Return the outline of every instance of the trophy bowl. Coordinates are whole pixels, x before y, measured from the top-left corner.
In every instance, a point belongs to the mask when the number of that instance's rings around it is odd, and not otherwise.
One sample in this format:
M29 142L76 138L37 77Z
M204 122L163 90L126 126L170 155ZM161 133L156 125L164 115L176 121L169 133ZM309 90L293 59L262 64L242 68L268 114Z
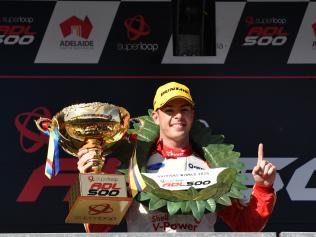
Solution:
M55 115L52 119L44 118L40 118L35 121L38 129L45 133L43 123L48 123L48 129L57 129L59 137L58 142L64 151L76 157L80 148L87 144L91 144L96 153L95 157L92 160L93 164L92 169L92 173L100 173L104 163L103 157L111 152L113 146L125 136L127 131L130 117L129 113L125 108L106 103L96 102L91 103L82 103L69 106L63 109Z

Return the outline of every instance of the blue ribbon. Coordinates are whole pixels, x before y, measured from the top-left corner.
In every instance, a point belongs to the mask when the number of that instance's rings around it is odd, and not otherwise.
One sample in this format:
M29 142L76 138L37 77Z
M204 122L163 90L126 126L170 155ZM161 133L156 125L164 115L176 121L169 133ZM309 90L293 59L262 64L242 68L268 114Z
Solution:
M59 135L58 130L56 127L53 131L54 145L54 165L55 175L54 173L55 177L59 172L60 170L59 153L59 143L58 145Z
M46 168L47 172L51 175L53 174L53 170L54 170L54 174L55 176L59 173L60 169L59 152L59 143L58 145L59 135L58 130L56 127L52 132L54 143L54 152L53 167L49 166L46 166ZM44 133L44 135L48 136L49 138L50 134L50 133L47 129Z

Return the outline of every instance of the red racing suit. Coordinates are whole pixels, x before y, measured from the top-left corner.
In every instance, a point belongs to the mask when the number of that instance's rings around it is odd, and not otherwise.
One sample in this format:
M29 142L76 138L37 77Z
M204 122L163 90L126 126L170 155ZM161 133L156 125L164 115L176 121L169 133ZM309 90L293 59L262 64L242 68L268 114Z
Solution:
M224 222L230 226L235 231L250 232L261 231L265 226L271 214L275 204L276 196L273 187L267 187L255 185L249 201L246 205L242 204L240 200L236 199L232 200L232 205L227 207L216 213L206 213L200 221L196 220L192 215L176 215L170 216L165 212L153 211L149 211L147 207L135 201L133 203L125 216L128 232L177 232L192 231L209 232L214 231L214 226L217 217L222 218ZM158 173L168 173L176 171L201 170L209 169L207 163L192 152L191 145L187 149L175 150L158 143L156 152L149 158L147 166L147 172ZM104 232L109 231L112 227L111 225L89 224L85 224L86 232Z

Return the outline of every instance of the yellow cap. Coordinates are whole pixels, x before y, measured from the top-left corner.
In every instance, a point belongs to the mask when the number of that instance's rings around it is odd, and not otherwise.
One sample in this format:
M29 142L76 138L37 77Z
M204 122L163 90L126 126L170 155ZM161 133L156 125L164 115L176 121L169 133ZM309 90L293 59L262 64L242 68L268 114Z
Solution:
M182 98L186 100L194 107L194 103L191 96L190 91L188 87L182 84L175 82L171 82L161 86L157 89L153 104L154 108L154 112L155 111L160 108L164 105L169 101L178 98Z

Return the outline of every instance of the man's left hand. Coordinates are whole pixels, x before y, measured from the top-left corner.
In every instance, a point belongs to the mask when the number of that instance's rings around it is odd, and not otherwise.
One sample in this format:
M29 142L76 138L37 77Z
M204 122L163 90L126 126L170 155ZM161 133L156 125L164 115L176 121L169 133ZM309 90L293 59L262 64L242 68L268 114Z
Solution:
M263 159L264 157L263 149L263 145L261 142L258 147L258 159L257 164L254 168L252 172L253 178L254 176L255 183L259 185L268 187L272 187L276 177L276 168L273 164L268 161Z

